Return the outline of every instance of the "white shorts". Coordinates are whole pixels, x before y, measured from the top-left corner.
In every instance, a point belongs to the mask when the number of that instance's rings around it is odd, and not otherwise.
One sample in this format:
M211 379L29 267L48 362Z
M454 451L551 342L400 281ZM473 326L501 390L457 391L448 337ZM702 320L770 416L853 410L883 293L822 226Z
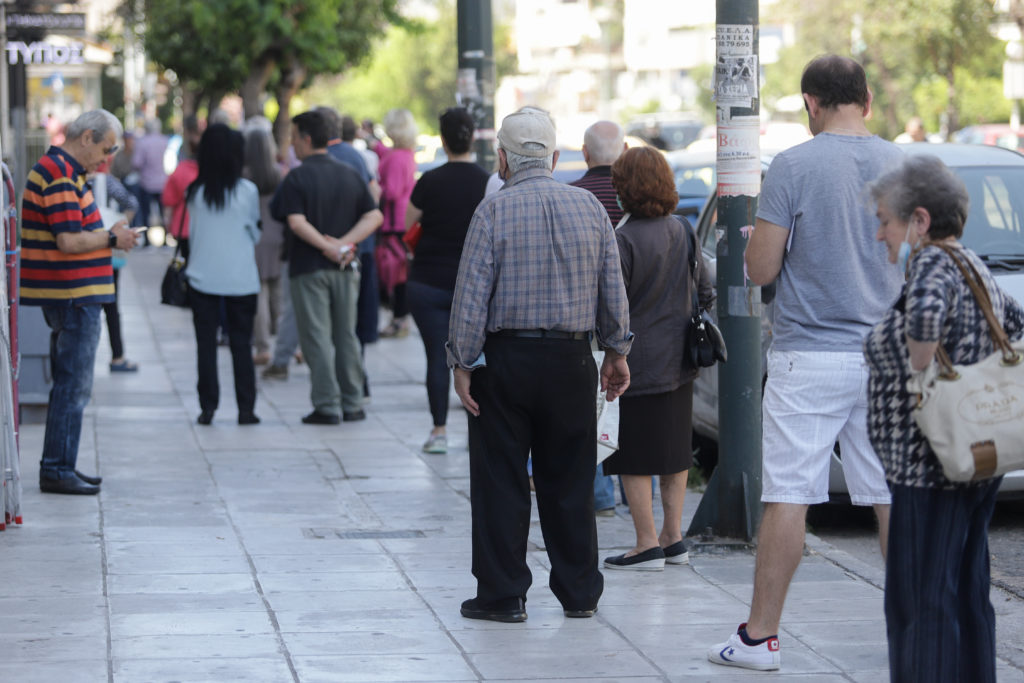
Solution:
M840 443L841 461L851 501L856 505L890 504L890 496L881 463L870 444L867 429L867 370L862 353L840 352L770 351L767 358L768 374L763 401L763 477L762 502L814 504L828 501L830 458L836 440Z

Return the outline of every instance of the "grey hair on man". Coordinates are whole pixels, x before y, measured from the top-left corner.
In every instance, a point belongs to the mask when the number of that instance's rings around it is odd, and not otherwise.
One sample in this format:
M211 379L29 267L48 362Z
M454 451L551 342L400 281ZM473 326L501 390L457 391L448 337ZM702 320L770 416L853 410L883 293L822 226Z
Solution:
M123 127L119 120L109 111L102 109L94 109L86 112L77 117L68 127L66 135L68 140L79 140L86 132L92 132L92 142L97 143L104 139L108 132L113 131L116 138L121 138L123 134Z
M624 134L622 128L616 123L609 121L598 121L586 129L584 137L583 152L589 168L612 165L624 151Z

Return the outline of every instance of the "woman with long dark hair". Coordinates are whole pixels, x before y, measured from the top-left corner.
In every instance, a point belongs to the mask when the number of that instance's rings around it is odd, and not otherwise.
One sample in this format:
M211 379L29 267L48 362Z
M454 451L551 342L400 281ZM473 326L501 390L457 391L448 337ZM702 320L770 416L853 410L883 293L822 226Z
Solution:
M189 300L193 315L197 346L198 391L201 412L197 420L200 425L210 425L219 401L219 387L217 370L217 331L222 303L225 308L240 425L256 424L260 420L254 413L256 393L255 371L250 347L260 282L255 259L255 245L260 237L260 215L259 192L252 182L243 178L244 143L242 134L223 124L212 124L203 132L198 151L198 176L188 189L190 255L185 273L190 285Z
M450 377L444 345L447 339L450 313L462 250L471 218L484 195L488 174L472 161L471 147L474 135L474 120L465 108L449 108L439 117L442 143L449 161L440 167L424 173L414 187L405 212L405 228L419 221L422 229L406 287L409 307L423 341L427 357L427 395L434 426L422 449L425 453L442 454L447 452L446 427L450 387Z

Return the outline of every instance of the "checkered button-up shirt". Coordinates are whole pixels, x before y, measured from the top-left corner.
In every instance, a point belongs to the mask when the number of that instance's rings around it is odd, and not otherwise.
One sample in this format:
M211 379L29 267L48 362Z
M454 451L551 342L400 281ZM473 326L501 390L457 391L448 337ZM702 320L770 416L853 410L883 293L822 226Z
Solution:
M600 345L627 355L633 338L629 330L629 311L614 232L603 206L590 192L556 182L545 169L527 169L516 174L501 191L484 199L474 213L462 254L450 320L448 352L449 366L471 368L481 353L486 335L504 329L544 329L571 332L595 332Z

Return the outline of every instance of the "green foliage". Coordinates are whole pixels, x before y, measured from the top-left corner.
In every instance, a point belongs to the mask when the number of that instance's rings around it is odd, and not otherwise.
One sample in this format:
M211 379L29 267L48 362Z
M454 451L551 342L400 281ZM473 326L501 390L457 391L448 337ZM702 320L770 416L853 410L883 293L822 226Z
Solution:
M766 69L766 82L762 90L764 104L768 106L780 97L798 92L800 75L805 64L814 56L828 52L856 57L864 66L874 94L873 117L868 123L870 129L889 139L902 132L905 121L911 116L922 115L929 130L937 131L941 116L957 128L975 120L987 108L994 114L1008 107L1000 92L992 90L993 81L1000 81L1004 43L991 35L990 28L995 18L991 0L905 0L897 4L887 0L834 0L813 4L800 0L781 0L762 21L792 20L797 28L797 43L783 50L779 63Z
M268 72L262 79L264 85L278 67L300 65L308 75L338 72L367 55L374 39L389 22L401 21L396 11L397 0L305 0L299 4L292 0L149 0L146 5L146 49L153 61L176 72L181 80L203 93L224 93L236 90L255 73L267 68Z
M407 108L412 112L422 132L437 133L439 113L456 103L457 38L455 4L451 1L438 2L439 18L434 21L392 27L374 47L370 59L341 76L319 78L301 96L304 102L329 105L360 120L366 118L381 121L385 113L392 108ZM507 29L499 27L495 33L496 69L500 75L515 69L514 50Z

